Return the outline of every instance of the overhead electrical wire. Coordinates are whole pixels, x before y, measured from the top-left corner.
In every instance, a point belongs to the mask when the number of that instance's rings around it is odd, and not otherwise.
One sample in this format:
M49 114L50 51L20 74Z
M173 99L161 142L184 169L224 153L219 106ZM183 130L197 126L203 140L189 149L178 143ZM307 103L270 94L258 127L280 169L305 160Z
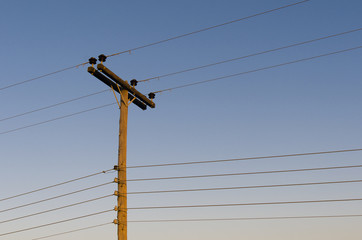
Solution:
M26 195L41 191L52 188L70 183L84 179L102 174L103 174L107 173L111 171L115 171L114 169L111 169L99 172L98 172L84 176L77 178L69 180L52 185L44 187L30 191L19 194L4 198L0 199L0 201L3 201Z
M86 63L79 64L65 68L52 72L42 75L22 81L15 83L2 87L0 87L0 91L13 87L30 82L43 78L49 76L62 72L73 69L79 67L88 63L89 62L84 62Z
M138 81L139 82L144 82L149 81L153 79L157 79L178 74L209 67L238 60L247 58L264 54L281 50L310 43L335 37L356 32L362 30L362 28L359 28L346 31L313 39L276 48L271 49L255 53L239 57L213 63L200 66L187 69L153 77ZM50 105L40 108L29 111L0 119L0 122L8 120L36 112L51 108L71 102L75 101L101 93L107 92L109 90L102 90L104 91L99 91L86 95Z
M51 209L35 213L22 216L6 220L0 221L0 225L1 224L18 220L26 218L43 214L67 208L84 204L107 198L115 195L113 194L109 194L111 195L106 195L104 196L91 199L75 203Z
M30 239L33 240L37 240L44 239L57 236L63 235L76 232L86 230L95 228L108 225L113 224L113 222L108 222L106 223L100 224L87 227L80 228L69 231L58 233L54 234L41 237Z
M1 132L0 131L0 135L1 135L17 131L40 125L51 122L66 118L81 114L92 111L110 106L117 104L115 103L109 103L107 104L91 108L81 111L66 115L44 121L32 124L17 128Z
M299 219L303 219L324 218L341 218L358 217L362 217L362 214L348 214L344 215L331 215L299 216L287 216L265 217L255 217L233 218L215 218L193 219L162 219L156 220L158 219L152 220L133 220L127 222L131 223L149 223L174 222L194 222L215 221L232 221L253 220L276 220Z
M322 185L336 184L357 183L361 183L362 180L347 180L343 181L339 181L317 182L298 183L284 184L263 185L245 186L223 187L218 188L214 188L192 189L187 189L165 190L150 191L132 192L128 192L129 195L136 194L152 194L165 193L194 192L205 191L226 190L247 189L266 188L289 187L303 186ZM42 214L59 210L91 202L114 196L114 194L108 195L79 202L43 211L6 220L0 222L0 224L9 222L26 218Z
M41 200L25 204L16 206L16 207L7 208L7 209L0 210L0 214L1 213L17 209L33 205L44 202L56 199L67 196L75 194L81 192L97 188L114 183L113 180L112 182L102 183L104 184L96 185L91 187L85 188L75 191L64 194L59 195L49 198L48 198Z
M158 164L142 165L129 166L126 168L138 168L157 167L178 166L184 165L203 164L215 163L230 162L239 161L260 160L265 159L282 158L291 157L308 156L315 155L334 154L339 153L358 152L362 151L362 148L356 148L354 149L349 149L335 150L329 151L311 152L301 153L287 154L279 155L259 156L253 157L237 158L227 159L213 160L197 161L187 162L165 163Z
M131 220L127 223L153 223L176 222L195 222L218 221L237 221L260 220L280 220L303 219L309 219L332 218L347 218L362 217L362 214L346 214L344 215L322 215L300 216L285 216L263 217L254 217L232 218L212 218L190 219L161 219L139 220ZM44 239L56 236L63 235L84 230L90 229L102 226L113 224L112 222L86 227L73 230L45 236L31 239L32 240L37 240Z
M252 18L263 15L280 10L301 4L311 0L304 0L295 3L289 4L276 8L264 11L245 17L226 22L201 29L184 34L162 40L144 45L119 52L108 55L106 57L111 57L131 52L148 47L156 45L181 38L199 33L220 27ZM0 91L16 86L33 81L52 75L72 69L82 66L89 62L85 62L79 64L62 69L49 73L36 77L30 79L15 83L2 87L0 87Z
M175 75L204 68L210 67L221 64L232 62L234 61L248 58L273 52L278 51L289 48L304 45L310 43L319 41L339 36L356 32L362 30L362 28L356 28L358 29L354 29L335 34L325 36L305 41L292 44L280 47L267 50L251 54L225 60L213 63L190 68L178 71L165 74L140 80L137 82L146 82L152 80Z
M218 204L212 204L190 205L185 205L163 206L154 206L136 207L128 208L128 210L140 210L159 209L171 209L190 208L194 208L215 207L227 207L244 206L248 206L269 205L275 205L296 204L301 204L318 203L347 202L358 201L362 201L362 198L351 198L347 199L335 199L315 200L293 201L270 202L260 202L240 203Z
M201 81L199 81L187 84L177 86L169 88L156 91L153 91L153 93L159 93L187 87L206 83L224 79L238 76L257 72L275 68L301 62L308 61L310 60L328 56L346 52L361 49L362 45L355 47L341 50L324 54L318 55L311 57L304 58L292 61L286 62L279 64L256 69L238 73L219 77Z
M247 189L268 188L289 187L305 186L320 185L338 184L355 183L361 183L362 181L361 179L357 180L353 180L335 181L317 182L297 183L284 184L262 185L244 186L222 187L212 188L190 189L185 189L163 190L146 191L132 192L127 193L129 194L149 194L170 193L190 192L211 191L230 190L243 189Z
M233 77L256 72L266 70L283 66L301 62L332 55L349 51L357 50L362 48L362 46L358 46L356 47L350 48L337 51L319 55L292 61L279 64L265 67L243 72L230 75L223 76L216 78L200 81L178 86L165 89L156 91L153 93L158 93L182 88L201 84L205 83L219 80ZM117 103L110 103L104 105L77 112L72 114L66 115L48 120L29 125L9 130L0 132L0 136L1 135L13 132L32 127L50 122L73 116L77 115L98 109L110 106Z
M290 4L289 4L276 8L268 10L244 17L212 26L184 34L169 38L159 41L148 44L134 48L116 53L108 55L107 57L110 57L122 54L127 53L144 48L156 45L163 43L181 38L199 33L213 29L228 25L234 23L242 21L259 16L263 15L280 10L294 6L311 1L309 0L305 0Z
M316 200L295 201L273 202L263 202L241 203L219 204L190 205L166 206L162 206L140 207L128 208L128 210L136 210L157 209L161 209L190 208L213 207L222 207L245 206L268 205L300 204L315 203L321 203L342 202L361 201L362 198L353 198L349 199L338 199ZM66 222L97 215L114 211L114 209L110 209L112 210L108 210L90 214L77 217L69 219L59 221L46 224L32 227L4 233L0 234L0 237L12 234L31 230L49 226Z
M75 98L57 103L53 104L43 107L29 111L11 116L0 119L0 122L16 118L22 116L27 115L33 113L51 108L62 105L68 103L83 99L89 97L102 93L111 91L109 89L105 90L99 91L85 95Z
M230 173L218 174L212 174L200 175L180 176L168 177L146 178L134 179L130 179L126 180L129 182L138 181L152 181L165 180L186 179L201 178L222 177L235 176L246 175L265 174L286 173L296 172L313 171L320 171L329 170L344 169L357 168L361 168L362 166L362 165L352 165L348 166L336 166L330 167L310 168L298 169L276 170L269 171L247 172Z
M112 209L110 210L108 210L94 213L81 216L72 218L59 221L50 223L37 226L26 228L14 231L4 233L0 234L0 237L17 233L31 230L45 227L58 224L63 223L80 219L89 217L106 213L113 211L115 211Z
M282 173L294 172L313 171L321 171L326 170L341 169L358 168L362 167L362 165L349 165L345 166L334 166L330 167L310 168L296 169L276 170L268 171L246 172L233 173L215 174L201 175L179 176L171 177L153 178L149 178L131 179L127 180L128 182L137 181L150 181L157 180L180 179L194 178L215 177L233 176L244 175L265 174ZM313 155L330 154L349 152L362 151L362 149L349 149L345 150L341 150L322 152L304 153L281 155L266 156L246 158L234 159L215 160L210 162L230 161L247 160L267 159L274 158L292 157ZM63 182L53 185L31 191L2 199L0 201L11 199L43 190L51 188L76 181L86 178L109 172L115 170L112 169L104 171L82 177ZM209 162L207 161L203 162L186 162L186 164L207 163ZM149 166L154 166L153 164ZM110 182L106 184L110 184ZM175 164L179 165L178 163Z

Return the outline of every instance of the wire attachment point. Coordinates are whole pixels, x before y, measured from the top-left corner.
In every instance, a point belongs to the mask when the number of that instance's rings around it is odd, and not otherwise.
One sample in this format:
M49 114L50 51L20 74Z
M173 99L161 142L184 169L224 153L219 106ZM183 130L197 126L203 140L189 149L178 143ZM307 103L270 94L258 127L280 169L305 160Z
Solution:
M97 60L97 59L93 57L92 56L89 60L89 64L91 64L93 68L94 64L96 64Z
M152 92L148 94L148 96L152 101L155 97L155 93Z
M102 54L98 56L98 60L102 63L106 61L107 58L108 57L103 54Z
M138 81L135 79L133 79L129 82L132 84L130 85L134 87L137 86Z

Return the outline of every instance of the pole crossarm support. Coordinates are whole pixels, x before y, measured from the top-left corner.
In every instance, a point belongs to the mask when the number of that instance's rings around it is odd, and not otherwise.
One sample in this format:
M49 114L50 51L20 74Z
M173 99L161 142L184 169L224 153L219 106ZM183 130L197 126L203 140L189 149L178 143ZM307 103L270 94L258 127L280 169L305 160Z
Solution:
M140 100L152 108L155 108L155 103L137 90L133 86L129 85L126 81L122 79L106 67L101 63L97 65L97 69L103 73L114 81L118 84L124 89L127 90Z
M111 80L102 74L97 70L93 67L88 67L88 72L97 78L105 84L120 94L119 86ZM128 93L128 98L131 102L133 99L133 103L143 110L145 110L147 109L147 105L138 99L129 92Z

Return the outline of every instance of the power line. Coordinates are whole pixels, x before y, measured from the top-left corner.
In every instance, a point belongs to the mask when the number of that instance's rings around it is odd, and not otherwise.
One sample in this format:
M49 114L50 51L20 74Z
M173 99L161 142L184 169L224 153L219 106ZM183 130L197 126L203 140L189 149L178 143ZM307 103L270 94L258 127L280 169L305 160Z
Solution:
M288 187L304 186L319 185L337 184L354 183L358 183L362 182L362 180L346 180L344 181L335 181L319 182L297 183L285 184L263 185L245 186L225 187L213 188L191 189L187 189L165 190L146 191L134 192L130 192L127 194L149 194L170 193L189 192L210 191L228 190L245 189L267 188Z
M347 214L343 215L322 215L300 216L286 216L264 217L255 217L233 218L213 218L191 219L162 219L140 220L131 220L127 222L131 223L153 223L176 222L194 222L217 221L237 221L260 220L273 220L308 219L331 218L345 218L362 217L362 214ZM106 223L78 229L46 236L32 239L33 240L38 240L61 235L89 229L112 224L111 222Z
M295 216L287 216L265 217L255 217L233 218L214 218L192 219L165 219L137 220L133 220L127 221L130 223L152 223L175 222L194 222L217 221L237 221L260 220L276 220L299 219L308 219L331 218L345 218L362 217L362 214L346 214L344 215L329 215ZM78 229L46 236L38 238L34 238L31 240L38 240L56 236L67 234L75 232L94 228L98 227L113 224L110 222L106 223Z
M356 32L362 30L362 28L359 28L355 29L339 33L326 36L314 39L301 42L284 46L267 50L239 57L213 63L200 66L182 70L170 73L157 76L138 81L139 82L144 82L152 80L170 76L187 72L196 70L213 66L230 62L247 58L264 54L281 50L306 44L335 37L347 34Z
M352 165L350 166L335 166L331 167L313 168L299 169L277 170L268 171L248 172L230 173L218 174L196 175L186 176L164 177L155 178L151 178L131 179L127 180L128 182L137 181L148 181L167 180L182 179L201 178L220 177L235 176L246 175L263 174L284 173L296 172L313 171L333 170L338 169L360 168L362 167L362 165Z
M36 77L26 80L11 84L0 88L0 91L13 87L23 84L40 79L48 76L56 74L62 72L79 67L88 63L88 62L84 63L83 63L72 66L62 69L49 73Z
M302 42L289 45L260 52L243 56L222 61L210 64L200 66L187 69L166 74L141 80L138 82L144 82L165 77L174 75L191 71L209 67L238 60L239 60L276 51L288 48L302 45L322 40L351 33L353 33L362 30L362 28L355 29L343 32L322 37ZM32 113L51 108L64 104L82 99L88 97L98 94L103 93L110 90L103 90L79 97L54 104L44 107L33 110L8 117L1 119L0 118L0 122L8 120L22 116Z
M168 209L189 208L193 208L214 207L226 207L243 206L247 206L268 205L274 205L295 204L301 204L316 203L320 203L341 202L362 201L362 198L352 198L350 199L338 199L316 200L294 201L272 202L260 202L244 203L240 203L218 204L214 204L192 205L186 205L164 206L154 206L138 207L128 208L128 210L139 210L158 209Z
M55 211L79 205L95 201L99 200L113 196L115 196L112 194L110 195L108 195L100 197L87 200L79 202L73 204L67 205L60 207L47 210L31 214L15 218L2 221L0 221L0 225L1 224L18 220L34 216L39 215L46 213Z
M3 121L9 120L15 118L29 114L40 111L55 107L61 105L79 100L92 96L109 91L109 89L105 90L104 90L92 93L82 96L68 100L54 104L50 105L40 108L29 111L11 116L4 118L0 119L0 122Z
M17 233L31 230L40 228L45 227L62 223L71 221L80 219L85 218L92 216L98 215L109 212L114 211L113 208L112 210L108 210L99 212L86 215L85 215L78 217L68 219L59 221L46 224L37 226L14 231L1 234L0 233L0 237L8 235Z
M107 225L114 224L111 222L107 222L109 223L105 223L91 226L77 229L65 232L58 233L56 234L49 235L37 238L33 238L32 240L37 240L44 239L56 236L63 235L76 232L84 230L86 230L99 227Z
M356 32L362 30L362 28L355 29L343 32L322 37L293 44L287 45L282 47L271 49L264 51L235 58L229 59L222 61L210 64L200 66L191 68L170 73L153 77L138 81L139 82L144 82L165 77L174 75L191 71L209 67L238 60L239 60L251 57L268 53L281 50L310 43L322 40L347 34ZM78 100L98 94L103 93L110 90L104 90L100 91L76 98L68 100L51 105L30 111L12 116L1 119L0 118L0 122L18 117L39 111L47 109Z
M29 206L40 203L48 201L59 198L66 196L72 195L77 193L89 190L100 187L113 183L113 180L112 182L108 182L103 184L98 185L86 188L75 191L69 193L58 195L54 197L49 198L37 201L26 204L21 205L14 207L2 210L0 210L0 214L1 213L13 210L20 208Z
M346 180L344 181L339 181L317 182L302 183L282 184L267 185L245 186L225 187L219 188L215 188L193 189L188 189L166 190L154 191L132 192L127 193L129 194L147 194L164 193L187 192L203 191L222 190L248 189L263 188L285 187L302 186L319 185L334 184L357 183L362 182L362 180ZM0 222L0 224L17 220L29 217L62 209L87 203L90 202L113 196L113 194L108 195L88 200L56 208L36 213L15 218L3 221Z
M317 152L297 153L293 154L275 155L266 156L248 157L244 158L224 159L219 160L199 161L188 162L168 163L158 164L142 165L130 166L126 168L137 168L156 167L177 166L183 165L204 164L212 163L229 162L237 161L258 160L262 159L283 158L289 157L308 156L314 155L333 154L339 153L354 152L358 152L362 151L361 147L356 149L347 149L339 150L325 151Z
M111 57L126 53L129 53L133 51L156 45L163 43L181 38L199 33L227 25L245 20L262 15L263 15L280 10L290 7L295 6L309 1L311 0L305 0L294 3L286 5L276 8L268 10L258 13L245 17L226 22L216 25L201 29L191 32L173 37L162 40L148 44L133 48L120 52L108 55L107 57ZM34 81L42 78L62 72L82 66L88 63L89 62L85 62L76 65L59 70L49 73L33 78L12 84L5 86L0 88L0 91L6 89L26 83Z
M161 90L156 91L153 93L158 93L172 90L191 86L205 83L219 80L233 77L237 76L256 72L274 68L301 62L314 59L331 55L345 52L355 50L362 48L362 46L358 46L356 47L342 50L324 54L302 59L270 66L252 70L244 72L234 74L220 77L192 83L178 86ZM0 132L0 135L9 133L36 126L39 125L58 120L76 115L77 115L91 111L109 106L116 104L114 103L110 103L104 105L92 108L82 111L67 115L66 115L48 120L25 126L9 130L2 132Z
M21 127L9 130L2 132L0 132L0 136L1 135L17 131L28 128L40 125L54 121L66 118L77 115L81 114L95 110L103 108L116 104L117 103L111 103L107 104L99 106L81 111L66 115L55 118L48 120Z
M127 222L138 223L149 223L174 222L194 222L215 221L231 221L252 220L273 220L294 219L304 219L325 218L339 218L358 217L362 217L362 214L350 214L346 215L328 215L306 216L288 216L266 217L256 217L234 218L215 218L193 219L171 219L149 220L133 220Z
M241 18L226 22L216 25L201 29L191 32L173 37L141 46L127 50L120 52L108 55L107 57L110 57L122 54L127 53L144 48L156 45L170 41L188 36L192 35L209 30L227 25L245 20L262 15L263 15L276 11L290 7L304 3L309 1L311 0L303 0L305 1L300 1L295 3L286 5L276 8L265 11Z
M114 171L114 169L110 169L108 170L107 170L95 173L81 177L73 179L59 183L52 185L44 187L27 192L19 194L1 199L0 200L1 201L3 201L26 195L37 192L52 188L66 184L77 181L87 178L95 176L106 173L112 171Z
M265 67L247 71L239 73L223 76L211 79L196 82L188 84L186 84L174 87L156 91L153 92L155 93L159 93L172 90L183 88L187 87L206 83L210 82L224 79L233 77L252 73L266 70L279 67L288 65L301 62L332 55L355 50L362 48L362 45L355 47L341 50L324 54L319 55L311 57L305 58L300 59L275 65Z

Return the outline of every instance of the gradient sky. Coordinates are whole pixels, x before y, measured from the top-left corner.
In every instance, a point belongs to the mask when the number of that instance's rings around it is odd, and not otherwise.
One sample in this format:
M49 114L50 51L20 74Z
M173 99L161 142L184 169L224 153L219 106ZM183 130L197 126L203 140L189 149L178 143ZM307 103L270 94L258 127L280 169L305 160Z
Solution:
M143 111L133 105L129 110L128 133L128 166L137 165L210 160L358 148L362 146L362 115L359 104L362 100L361 64L362 54L357 50L236 77L156 94L156 108ZM1 36L0 40L2 75L0 79L0 88L87 61L90 57L122 51L296 2L284 0L254 0L114 1L76 1L14 0L1 2L0 17ZM124 79L143 79L246 55L361 27L362 1L312 0L299 5L208 31L107 59L106 65ZM118 108L115 105L26 129L0 135L0 198L9 196L111 168L117 163ZM192 240L241 239L300 240L305 239L360 240L362 236L362 218L341 218L337 219L313 219L162 223L129 223L129 239L172 240L187 239ZM362 198L361 183L318 186L141 195L129 195L129 207L331 199ZM105 89L105 85L87 73L86 65L77 68L0 91L0 119ZM362 35L362 31L280 51L139 84L138 89L144 93L301 59L361 45ZM175 176L354 165L361 164L361 152L342 154L169 167L129 169L128 179L151 177ZM290 216L317 215L361 214L362 202L344 203L298 204L292 205L129 211L129 220ZM129 183L129 192L140 191L294 183L361 179L362 169L352 169L310 172ZM0 133L102 105L116 102L110 91L85 99L6 121L0 121ZM80 206L0 225L0 233L31 227L113 208L116 198L109 198ZM3 237L0 240L24 240L112 221L116 217L114 212L80 220ZM113 193L115 185L105 187L45 203L0 214L0 221ZM110 181L116 176L112 173L0 203L0 210ZM48 239L102 239L116 240L115 225L103 227Z

